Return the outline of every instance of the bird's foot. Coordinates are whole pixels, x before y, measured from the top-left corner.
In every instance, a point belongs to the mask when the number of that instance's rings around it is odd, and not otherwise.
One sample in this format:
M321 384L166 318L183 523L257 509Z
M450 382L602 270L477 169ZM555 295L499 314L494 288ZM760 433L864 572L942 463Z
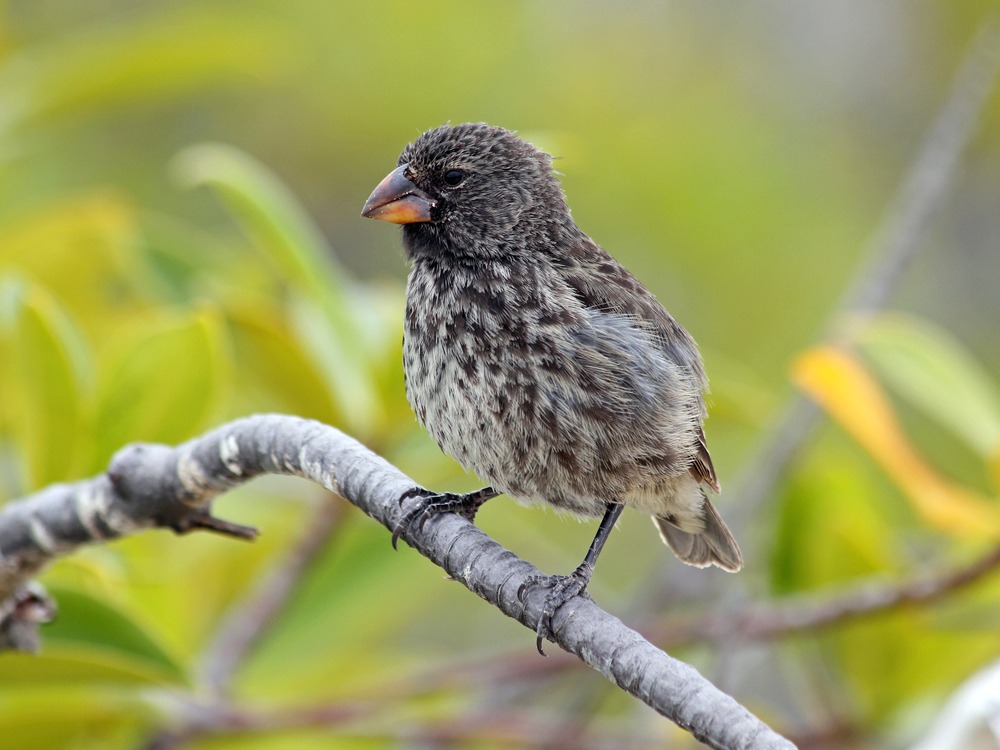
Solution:
M594 569L584 562L571 575L539 575L528 578L518 591L518 597L521 602L525 601L529 589L540 585L548 590L544 605L536 627L536 646L539 653L544 656L543 639L550 638L554 635L552 619L556 612L565 604L577 596L587 596L586 589Z
M401 507L406 500L416 499L402 516L394 528L391 541L396 550L399 536L416 522L421 531L432 516L442 513L454 513L460 515L473 523L477 512L484 502L500 494L488 487L466 494L444 493L436 493L421 487L414 487L402 494L398 500Z

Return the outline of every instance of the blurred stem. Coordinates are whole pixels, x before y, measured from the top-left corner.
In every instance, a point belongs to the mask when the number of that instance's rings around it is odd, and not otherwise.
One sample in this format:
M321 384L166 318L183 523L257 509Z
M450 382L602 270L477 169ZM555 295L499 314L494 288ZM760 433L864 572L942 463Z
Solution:
M853 320L867 320L885 306L922 246L932 219L953 181L963 152L974 134L985 105L994 89L1000 64L1000 16L991 13L981 25L954 78L947 98L897 193L885 212L879 226L869 242L865 257L844 295L829 317L824 338L848 343L841 329L845 316L850 315ZM745 463L734 492L739 501L726 516L737 535L748 527L788 466L811 435L821 416L820 410L801 394L792 396L781 417Z
M299 539L279 562L268 568L249 593L229 610L204 649L200 660L198 682L208 688L212 696L219 697L229 694L233 677L252 650L267 634L295 591L301 579L343 526L341 522L347 506L329 492L324 492L315 510L309 515ZM200 706L194 712L200 718L179 729L155 731L143 746L145 750L171 750L184 747L205 734L221 731L219 727L205 726L203 718L216 712L215 708ZM217 723L223 723L232 718L233 710L218 709ZM353 717L357 712L345 710L345 715Z
M743 636L757 639L770 638L807 629L812 630L912 605L932 602L954 593L979 581L1000 568L1000 545L970 564L936 577L924 577L896 586L875 584L862 587L825 600L805 601L790 605L777 605L751 610L740 625L739 630Z
M200 683L208 686L214 695L226 694L234 675L255 645L263 639L295 591L301 579L321 553L327 549L337 531L342 528L341 521L347 506L327 491L323 496L314 511L310 514L299 539L279 562L270 567L260 578L253 589L230 609L203 651L200 666Z
M174 750L185 746L201 737L215 735L247 734L313 727L336 727L372 717L385 707L380 703L349 702L290 708L282 710L268 711L221 703L208 705L192 702L181 704L178 714L180 721L174 729L162 731L141 745L141 750Z
M351 702L288 708L265 711L224 704L213 706L191 705L185 709L190 715L190 723L142 745L143 750L174 750L201 736L273 733L307 729L335 729L337 740L352 738L363 741L392 741L406 747L468 747L469 743L502 747L583 750L613 747L657 746L657 738L637 739L634 731L617 734L598 732L581 739L572 728L565 732L560 722L548 721L541 712L514 710L494 711L467 718L421 721L380 720L379 715L392 706L383 700L371 703Z
M903 607L930 603L951 595L979 581L1000 569L1000 545L972 562L936 576L923 576L901 583L872 582L830 595L797 597L788 601L761 603L748 607L738 616L716 614L681 625L668 627L653 636L657 642L675 647L686 643L710 641L727 641L735 636L742 640L757 640L772 639L806 631L817 631L822 628L893 611Z

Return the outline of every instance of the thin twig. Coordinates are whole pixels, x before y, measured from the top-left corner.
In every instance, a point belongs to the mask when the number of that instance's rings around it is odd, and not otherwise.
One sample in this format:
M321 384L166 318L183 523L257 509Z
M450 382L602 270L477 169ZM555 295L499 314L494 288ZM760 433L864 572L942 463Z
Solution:
M372 729L346 732L344 736L373 740L391 740L406 746L415 746L450 748L466 748L471 745L519 748L536 748L540 750L604 750L608 748L655 747L662 743L662 737L650 736L637 736L637 732L617 733L590 730L585 737L564 723L554 722L537 715L525 715L516 711L494 711L463 719L412 724L394 727L381 726Z
M658 738L648 737L644 742L633 733L623 734L601 731L582 739L573 732L562 731L561 725L534 711L516 710L493 711L456 720L384 720L386 704L381 702L335 702L321 705L261 710L226 704L191 704L182 706L178 712L184 722L182 726L143 746L143 750L172 750L199 736L254 734L306 729L336 729L337 737L399 742L407 745L427 745L445 747L466 747L469 742L521 748L550 748L554 750L586 750L590 748L626 747L630 745L654 746Z
M1000 546L971 563L941 576L920 578L897 586L870 584L834 597L751 609L739 627L741 634L752 639L772 638L804 630L815 631L822 628L891 611L902 607L929 603L945 597L982 579L1000 568Z
M743 615L722 617L716 615L656 629L651 637L658 642L674 647L695 642L728 640L734 636L750 640L773 639L805 631L814 632L824 628L867 617L879 615L907 606L930 603L955 593L979 581L1000 568L1000 545L970 563L936 576L925 576L899 584L874 582L832 595L798 597L790 601L755 605L748 608Z
M248 708L223 702L209 703L182 700L173 708L177 727L158 734L141 745L141 750L173 750L184 746L196 739L208 735L273 732L302 728L339 727L377 716L384 708L384 702L332 702L327 704L268 710L257 708Z

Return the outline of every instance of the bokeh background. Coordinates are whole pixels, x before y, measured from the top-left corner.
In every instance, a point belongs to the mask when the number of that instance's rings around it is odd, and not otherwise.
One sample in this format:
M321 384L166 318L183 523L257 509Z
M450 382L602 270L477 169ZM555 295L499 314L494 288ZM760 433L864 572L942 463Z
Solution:
M948 705L964 712L967 734L932 747L997 748L1000 744L962 698L960 686L1000 657L1000 577L984 577L939 599L762 639L732 635L718 642L690 623L724 621L753 606L827 601L867 585L894 587L968 566L1000 537L1000 96L992 93L952 181L886 310L864 325L835 313L948 95L953 77L993 3L890 0L879 2L425 2L333 3L316 0L7 0L0 15L0 499L21 497L48 484L98 474L116 449L133 439L176 443L239 415L273 410L312 417L347 430L427 486L458 491L477 486L416 427L401 390L400 339L405 265L396 228L358 218L363 201L408 141L441 122L486 121L515 129L553 154L577 222L637 274L700 341L713 385L708 437L725 490L718 504L724 516L739 517L740 489L768 468L754 465L779 416L802 390L823 405L824 417L749 518L736 523L748 565L738 577L684 568L662 547L647 519L626 514L602 558L590 591L603 606L700 669L803 748L915 748ZM0 654L0 747L93 748L690 747L688 736L572 660L535 656L531 634L472 596L407 547L393 554L385 530L347 505L297 480L263 480L218 501L220 514L264 530L256 543L154 532L71 556L42 577L61 607L38 655ZM498 498L479 514L483 529L548 572L569 572L582 559L594 527ZM230 632L227 617L292 555L305 550L308 563L256 643L219 685L205 676Z

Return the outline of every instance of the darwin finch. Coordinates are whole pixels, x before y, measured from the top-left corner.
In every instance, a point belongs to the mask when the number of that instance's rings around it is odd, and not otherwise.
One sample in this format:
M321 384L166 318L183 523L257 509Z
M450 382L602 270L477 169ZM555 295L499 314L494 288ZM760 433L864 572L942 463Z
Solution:
M702 429L706 378L696 342L637 279L575 225L549 156L507 130L479 123L439 127L426 132L403 150L397 166L370 195L361 215L402 225L403 246L412 267L407 286L403 354L407 396L416 416L443 450L491 485L466 496L414 488L400 499L411 503L392 539L417 520L422 524L435 513L458 512L471 519L484 501L503 493L523 502L539 500L581 516L603 518L583 563L571 575L545 577L530 583L549 589L537 630L538 644L552 633L552 616L564 602L584 592L604 543L625 506L651 514L663 539L682 561L701 568L713 564L735 573L743 564L738 546L702 488L720 489Z

